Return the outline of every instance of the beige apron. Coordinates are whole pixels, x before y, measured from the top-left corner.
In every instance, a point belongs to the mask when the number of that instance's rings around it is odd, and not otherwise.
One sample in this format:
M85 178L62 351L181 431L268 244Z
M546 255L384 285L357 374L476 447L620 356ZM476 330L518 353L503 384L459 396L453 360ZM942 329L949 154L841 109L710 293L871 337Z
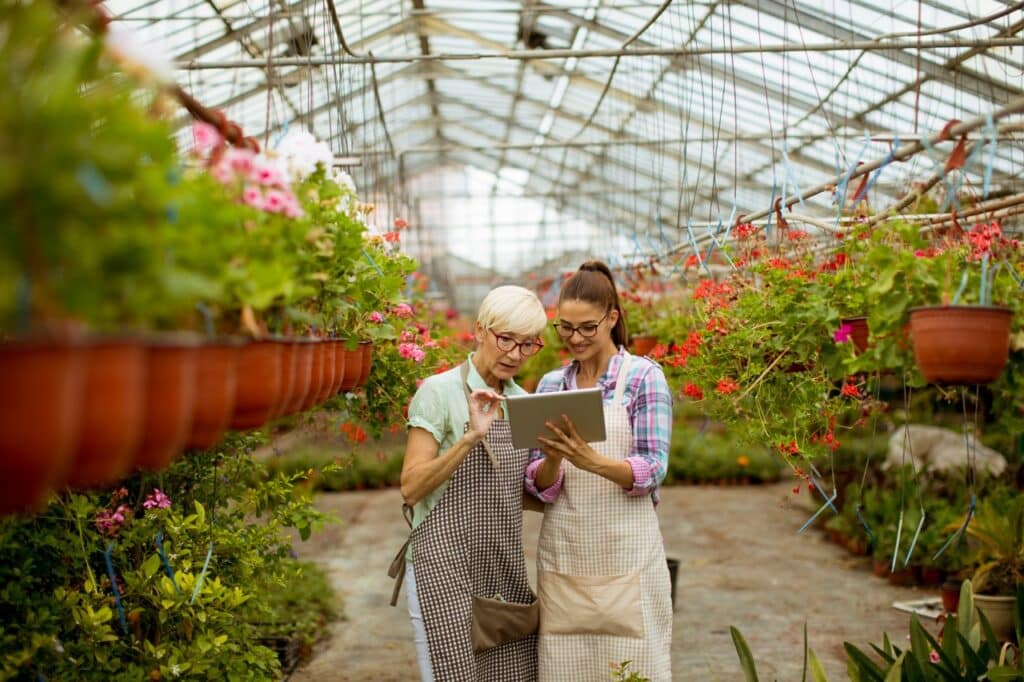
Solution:
M538 573L541 620L538 648L540 682L609 680L610 665L632 660L630 668L655 682L671 680L670 656L672 615L669 577L659 525L651 496L627 496L617 484L565 462L563 488L555 502L547 506L538 546ZM628 412L623 400L631 356L626 354L616 377L614 399L604 406L607 440L590 445L605 457L622 460L629 456L633 440Z

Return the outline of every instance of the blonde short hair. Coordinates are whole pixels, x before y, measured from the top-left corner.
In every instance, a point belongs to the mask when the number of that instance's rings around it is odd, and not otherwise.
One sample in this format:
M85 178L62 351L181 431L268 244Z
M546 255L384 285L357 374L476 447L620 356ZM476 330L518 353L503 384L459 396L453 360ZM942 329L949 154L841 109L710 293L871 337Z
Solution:
M485 328L493 328L500 332L507 332L527 337L539 336L543 331L547 323L547 315L541 302L533 292L520 286L508 285L494 288L485 297L478 312L477 323Z

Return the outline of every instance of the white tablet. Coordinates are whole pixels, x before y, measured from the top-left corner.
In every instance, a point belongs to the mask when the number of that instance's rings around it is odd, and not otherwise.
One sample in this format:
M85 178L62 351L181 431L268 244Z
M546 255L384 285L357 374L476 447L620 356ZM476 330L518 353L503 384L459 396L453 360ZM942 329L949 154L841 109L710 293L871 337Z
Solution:
M580 436L588 443L605 441L606 437L602 399L602 392L600 388L584 389L514 396L507 396L506 404L513 444L517 448L539 448L537 436L548 436L552 432L544 425L548 420L557 425L562 423L562 414L567 415L574 424Z

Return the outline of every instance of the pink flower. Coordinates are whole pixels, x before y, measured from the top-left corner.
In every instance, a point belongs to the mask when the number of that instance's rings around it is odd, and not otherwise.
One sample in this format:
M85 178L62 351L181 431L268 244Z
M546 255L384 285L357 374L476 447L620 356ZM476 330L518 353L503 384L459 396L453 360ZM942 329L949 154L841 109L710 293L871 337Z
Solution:
M257 209L264 209L264 198L261 189L253 185L248 185L243 192L243 200L245 204Z
M219 131L213 126L204 122L195 122L192 127L194 149L204 157L212 150L223 144L223 139Z
M276 166L264 159L257 159L255 163L253 164L249 173L249 179L254 182L266 186L284 187L284 175Z
M941 661L939 653L936 650L932 649L929 654L929 659L932 664L937 664Z
M406 303L401 303L391 309L393 314L400 318L411 318L414 314L412 307Z
M385 318L383 314L378 311L373 311L368 317L369 322L377 324L383 323Z
M222 161L214 165L210 169L210 174L219 182L224 185L229 185L234 181L235 177L234 172L229 164L222 160Z
M160 489L154 488L150 495L145 500L142 506L146 509L152 509L156 508L163 509L168 509L171 505L171 501Z
M255 158L255 154L252 150L232 147L225 152L223 159L225 163L237 174L246 175L252 170Z
M394 221L394 227L398 230L405 229L409 227L409 223L405 219L401 218L396 218Z
M288 197L286 193L279 190L271 190L267 192L263 208L267 211L273 213L282 213L288 204Z
M845 343L851 340L853 328L851 324L847 323L843 323L833 334L834 340L837 343Z
M421 362L425 358L426 352L415 343L399 343L398 350L400 356L407 359L410 359L417 363Z

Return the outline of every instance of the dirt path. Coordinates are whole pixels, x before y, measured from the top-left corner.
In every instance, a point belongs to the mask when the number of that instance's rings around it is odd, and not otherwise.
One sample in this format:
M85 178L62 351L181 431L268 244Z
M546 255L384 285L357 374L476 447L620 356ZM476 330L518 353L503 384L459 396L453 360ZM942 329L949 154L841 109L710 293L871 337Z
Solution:
M807 621L810 643L833 681L846 680L844 640L863 646L880 641L883 630L897 643L904 640L909 617L891 608L892 601L932 596L914 588L896 588L870 574L866 559L856 558L824 540L819 532L795 533L810 514L791 504L788 484L744 487L673 487L664 489L659 514L668 556L680 559L673 641L673 669L675 681L732 681L742 679L728 626L739 626L754 653L762 680L797 681L801 675L803 622ZM346 620L333 624L329 639L318 647L311 662L292 676L292 681L412 681L418 678L403 592L398 609L387 606L392 587L385 570L407 534L397 490L322 495L317 506L343 520L298 547L300 554L323 565L344 601ZM532 569L540 514L526 514L526 557Z

